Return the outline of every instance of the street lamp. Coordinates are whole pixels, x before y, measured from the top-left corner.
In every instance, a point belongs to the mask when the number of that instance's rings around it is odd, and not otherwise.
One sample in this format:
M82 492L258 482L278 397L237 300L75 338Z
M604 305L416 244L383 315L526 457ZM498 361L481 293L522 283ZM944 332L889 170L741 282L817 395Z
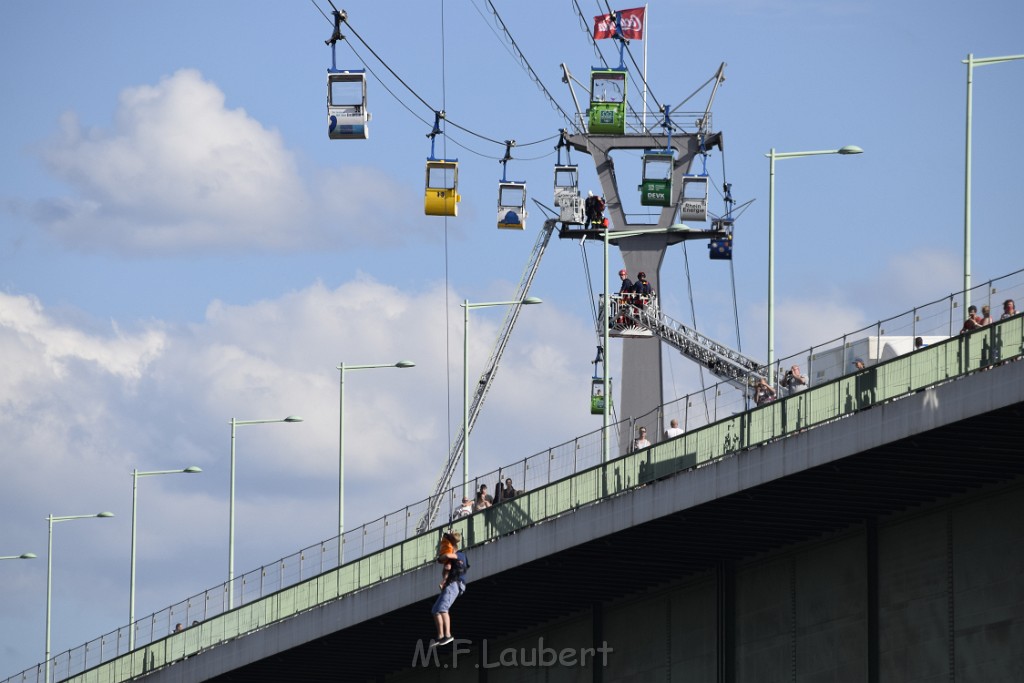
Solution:
M135 630L134 625L136 558L136 534L137 512L137 483L139 477L183 473L198 473L202 471L199 467L191 466L184 469L175 470L145 471L133 470L133 491L131 533L130 597L129 628L129 650L134 649Z
M296 416L289 416L282 419L252 420L238 420L234 418L230 419L231 430L230 473L229 504L229 546L228 569L228 610L233 607L234 552L235 518L235 450L236 426L260 424L302 422L303 418Z
M73 520L95 518L107 518L115 516L110 512L102 512L96 514L61 516L48 515L48 552L46 614L46 628L44 665L46 669L45 681L49 683L50 679L50 667L51 625L52 571L52 539L54 523Z
M530 305L543 303L541 299L536 297L526 297L521 300L493 302L471 303L466 299L461 305L464 309L464 395L463 430L463 497L469 497L468 489L469 481L469 385L468 358L468 339L469 311L472 309L503 306Z
M770 165L768 237L768 340L767 366L769 373L774 361L774 198L775 160L782 159L820 155L836 154L845 155L860 154L864 151L860 147L849 145L835 150L830 150L777 153L773 147L766 156L770 159Z
M602 235L603 243L603 259L604 271L603 284L604 304L602 308L603 326L603 333L602 338L604 358L603 365L603 391L602 438L603 442L602 461L607 463L610 459L610 439L608 433L610 425L610 414L611 404L609 370L610 311L609 272L609 242L618 239L658 234L662 235L690 231L688 227L682 224L674 224L664 229L622 230L614 231L605 229Z
M12 556L0 556L0 560L25 559L34 559L37 557L34 553L28 552L20 555Z
M971 255L970 251L971 233L971 176L973 73L974 67L1024 59L1024 55L1017 55L976 59L972 54L968 54L967 59L962 61L967 67L966 127L965 164L964 236L964 310L968 308L970 304L971 273L970 268Z
M339 541L338 539L339 556L338 560L340 565L342 561L342 548L344 528L344 432L343 428L344 422L344 393L345 371L354 370L384 368L398 368L402 369L415 367L415 362L404 360L396 363L384 364L347 365L340 362L337 368L340 372L339 405L339 484L338 515Z

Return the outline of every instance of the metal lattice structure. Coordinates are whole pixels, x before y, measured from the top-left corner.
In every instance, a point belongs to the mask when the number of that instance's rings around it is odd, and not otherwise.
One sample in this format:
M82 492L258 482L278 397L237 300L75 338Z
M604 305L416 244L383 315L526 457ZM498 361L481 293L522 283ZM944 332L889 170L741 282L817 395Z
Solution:
M614 337L657 336L688 358L706 368L713 374L742 390L749 388L764 374L764 364L722 344L673 319L661 311L655 296L643 297L643 302L639 301L637 295L610 295L611 317L609 323Z
M509 306L507 313L490 356L477 384L469 409L468 429L472 430L488 392L494 381L502 355L508 344L511 334L538 269L542 257L557 223L556 219L547 219L541 229L522 276L514 299L517 303ZM443 496L448 490L458 464L461 461L465 434L461 427L452 443L449 455L428 501L427 509L417 525L417 532L424 532L432 526L443 503Z

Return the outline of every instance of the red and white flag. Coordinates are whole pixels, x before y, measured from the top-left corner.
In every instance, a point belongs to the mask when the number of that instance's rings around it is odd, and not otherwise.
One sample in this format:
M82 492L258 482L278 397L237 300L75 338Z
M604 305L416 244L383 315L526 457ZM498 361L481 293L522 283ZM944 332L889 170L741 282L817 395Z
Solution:
M621 29L623 38L631 40L643 40L645 17L645 7L618 11L621 16ZM594 40L612 38L616 32L616 19L614 14L607 14L594 17Z

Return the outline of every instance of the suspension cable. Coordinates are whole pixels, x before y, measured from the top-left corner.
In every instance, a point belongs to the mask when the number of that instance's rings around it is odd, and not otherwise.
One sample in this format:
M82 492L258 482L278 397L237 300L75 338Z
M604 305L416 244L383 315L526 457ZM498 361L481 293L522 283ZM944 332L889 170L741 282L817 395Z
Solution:
M508 29L491 0L486 0L494 16L515 52L522 66L526 69L527 73L531 79L541 90L548 100L553 109L557 110L568 124L572 124L572 119L554 98L531 66Z

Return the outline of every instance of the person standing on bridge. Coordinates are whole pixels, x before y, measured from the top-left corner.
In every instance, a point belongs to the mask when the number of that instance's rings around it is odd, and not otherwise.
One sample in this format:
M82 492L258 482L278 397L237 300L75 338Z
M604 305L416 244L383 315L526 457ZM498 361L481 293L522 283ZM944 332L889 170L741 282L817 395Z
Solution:
M962 334L966 333L979 328L982 326L982 319L977 313L977 306L971 305L968 309L968 315L960 332Z
M1003 302L1003 312L1000 319L1004 319L1012 317L1016 315L1015 304L1014 299L1008 299Z
M807 389L809 384L807 377L801 374L799 365L794 364L785 374L783 380L779 383L787 389L787 395L791 396Z
M647 438L647 431L645 427L640 427L636 438L633 443L632 451L635 452L651 447L651 443Z

